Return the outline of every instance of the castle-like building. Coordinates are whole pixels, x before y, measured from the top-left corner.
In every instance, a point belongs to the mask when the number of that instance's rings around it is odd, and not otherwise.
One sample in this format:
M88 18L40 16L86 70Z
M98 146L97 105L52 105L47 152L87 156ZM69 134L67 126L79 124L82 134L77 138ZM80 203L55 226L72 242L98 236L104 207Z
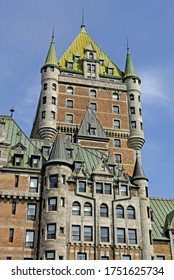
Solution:
M141 81L135 70L128 47L124 73L119 69L87 33L84 23L82 23L80 33L58 61L53 35L45 62L41 69L41 90L37 110L30 137L29 139L11 116L0 116L0 259L75 260L81 259L92 260L127 260L174 259L174 200L166 199L149 198L148 191L148 179L143 170L141 159L141 150L145 142L144 135L141 102Z

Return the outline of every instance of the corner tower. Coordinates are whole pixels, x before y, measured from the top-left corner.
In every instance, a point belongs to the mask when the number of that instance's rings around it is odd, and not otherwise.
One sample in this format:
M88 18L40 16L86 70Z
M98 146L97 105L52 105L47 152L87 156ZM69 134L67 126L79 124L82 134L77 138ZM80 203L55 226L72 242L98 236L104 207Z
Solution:
M141 81L139 77L138 77L134 67L129 48L127 48L127 55L125 69L124 80L127 86L127 92L128 104L129 114L130 134L128 141L130 147L136 150L137 150L141 149L145 141L144 138L143 123L142 119L141 100L141 92L140 87Z
M39 121L39 125L38 129L40 138L45 139L52 139L56 132L57 109L58 89L58 77L60 73L58 66L58 62L55 48L54 37L54 32L52 35L52 39L51 41L49 50L46 58L45 63L41 69L41 75L42 73L41 82L41 94L40 98L39 117L38 115Z

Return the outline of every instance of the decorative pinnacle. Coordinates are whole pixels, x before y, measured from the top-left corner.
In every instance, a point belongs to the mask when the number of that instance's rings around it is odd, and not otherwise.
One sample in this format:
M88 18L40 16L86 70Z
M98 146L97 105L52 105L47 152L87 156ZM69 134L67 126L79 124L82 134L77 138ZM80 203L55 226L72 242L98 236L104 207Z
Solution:
M13 107L10 108L11 116L12 118L13 116L14 111L15 111Z
M54 42L54 28L53 26L52 37L52 42Z
M85 27L84 18L84 10L83 8L82 15L82 23L81 28L84 27Z

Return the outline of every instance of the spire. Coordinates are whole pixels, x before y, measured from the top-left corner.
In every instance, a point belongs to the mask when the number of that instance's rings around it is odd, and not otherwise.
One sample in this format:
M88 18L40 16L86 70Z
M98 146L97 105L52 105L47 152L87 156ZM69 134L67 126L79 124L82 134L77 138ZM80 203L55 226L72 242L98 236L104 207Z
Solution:
M82 15L82 21L81 28L81 32L86 33L85 25L84 20L84 10L83 8Z
M134 67L132 59L130 53L129 45L128 44L128 39L127 41L127 55L125 69L124 78L133 77L139 78L138 77L136 71Z
M57 136L54 143L53 142L53 146L48 160L48 163L53 162L57 162L69 164L66 157L66 151L63 140L62 141L62 137L60 133L58 132Z
M140 157L139 153L136 153L136 160L134 169L132 179L133 181L137 179L143 179L148 181L148 180L145 174L142 166Z
M49 65L53 65L57 67L58 67L58 62L56 52L54 40L54 29L53 27L52 38L48 52L45 62L44 66Z

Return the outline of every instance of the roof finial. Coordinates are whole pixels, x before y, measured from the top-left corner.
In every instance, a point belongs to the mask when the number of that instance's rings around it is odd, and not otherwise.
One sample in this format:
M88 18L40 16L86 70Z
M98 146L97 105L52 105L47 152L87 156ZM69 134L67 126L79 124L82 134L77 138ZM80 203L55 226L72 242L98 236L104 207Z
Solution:
M127 38L127 54L130 54L129 44L128 37Z
M52 42L54 42L54 28L53 26L52 37Z
M82 32L86 33L84 19L84 10L83 8L82 14L82 18L81 31Z
M84 10L83 8L82 15L82 23L81 28L84 27L85 27L84 18Z
M13 107L10 108L11 116L12 118L13 116L14 111L15 111Z

